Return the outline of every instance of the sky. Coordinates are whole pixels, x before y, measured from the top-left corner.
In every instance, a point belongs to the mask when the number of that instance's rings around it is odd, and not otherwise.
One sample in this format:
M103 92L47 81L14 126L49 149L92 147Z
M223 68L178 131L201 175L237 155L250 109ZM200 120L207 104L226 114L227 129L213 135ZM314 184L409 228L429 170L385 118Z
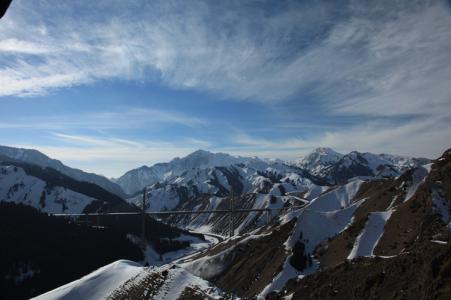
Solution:
M330 147L340 152L363 151L435 158L451 146L451 5L449 1L259 1L196 1L186 0L124 1L14 0L6 14L0 21L0 144L4 145L36 149L70 166L112 177L118 177L130 169L183 156L198 149L241 155L292 160L306 154L316 147Z

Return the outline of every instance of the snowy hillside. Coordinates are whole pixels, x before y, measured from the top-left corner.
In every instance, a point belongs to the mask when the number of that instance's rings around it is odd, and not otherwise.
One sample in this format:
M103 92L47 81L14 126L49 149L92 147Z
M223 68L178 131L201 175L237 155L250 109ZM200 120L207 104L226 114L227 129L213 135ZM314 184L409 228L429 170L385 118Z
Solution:
M84 299L89 300L106 299L148 299L171 300L179 299L182 297L188 297L196 295L202 299L222 299L223 293L208 282L194 275L179 267L170 267L167 265L160 267L155 267L147 268L133 262L124 260L120 260L112 263L93 272L76 281L75 281L32 299L39 300L73 300ZM128 295L134 295L132 298Z
M58 160L52 159L37 150L0 146L0 155L18 161L37 165L43 167L50 167L76 180L93 183L101 187L110 192L122 197L125 195L120 186L114 183L105 177L100 175L85 172L81 170L68 167L63 164Z
M81 213L87 205L96 199L87 196L63 187L49 185L42 180L36 177L28 175L23 169L12 165L8 166L0 165L0 200L10 202L20 203L29 205L49 213Z
M80 279L60 287L56 289L34 298L32 299L41 300L55 300L59 299L63 300L76 300L81 299L90 300L104 299L119 286L126 281L142 272L144 268L139 264L131 261L121 260L105 266L87 275Z

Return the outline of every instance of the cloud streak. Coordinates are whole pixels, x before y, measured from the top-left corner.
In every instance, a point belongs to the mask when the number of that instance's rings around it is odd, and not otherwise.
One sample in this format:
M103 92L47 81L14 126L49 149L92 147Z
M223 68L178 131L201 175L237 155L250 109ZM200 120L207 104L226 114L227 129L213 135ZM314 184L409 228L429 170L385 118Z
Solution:
M176 125L193 128L201 128L207 125L208 121L204 119L191 116L178 112L136 107L123 107L115 110L86 113L69 114L33 117L15 117L14 121L0 122L0 129L21 129L62 130L69 130L90 129L97 130L120 129L130 129L147 128L151 125L155 126Z

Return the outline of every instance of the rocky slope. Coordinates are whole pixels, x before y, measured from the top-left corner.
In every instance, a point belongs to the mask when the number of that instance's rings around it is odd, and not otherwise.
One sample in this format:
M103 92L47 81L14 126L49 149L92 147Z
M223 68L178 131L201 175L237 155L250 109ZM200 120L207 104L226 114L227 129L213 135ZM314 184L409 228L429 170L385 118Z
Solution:
M334 299L366 299L370 298L385 299L449 299L451 295L451 225L450 221L451 189L451 149L430 165L407 172L398 178L369 184L360 191L360 196L366 199L355 212L353 223L337 235L321 243L315 250L315 256L321 264L321 272L304 279L295 278L289 281L282 292L273 295L273 299L282 299L283 295L293 293L293 299L321 299L334 297Z
M409 297L426 299L432 296L447 300L451 294L450 265L451 257L449 208L451 204L451 151L447 151L443 156L430 164L406 171L401 177L366 181L356 179L344 185L333 188L314 199L303 208L293 210L288 207L267 228L217 246L207 253L189 263L186 267L196 274L215 283L225 291L233 292L242 297L260 295L268 298L281 299L290 294L295 299L315 298L320 299L335 297L340 299L397 298ZM237 269L244 270L245 278L235 275ZM260 266L260 270L254 270L255 266ZM210 275L210 269L217 271ZM260 256L265 250L270 252ZM238 288L243 281L243 289Z

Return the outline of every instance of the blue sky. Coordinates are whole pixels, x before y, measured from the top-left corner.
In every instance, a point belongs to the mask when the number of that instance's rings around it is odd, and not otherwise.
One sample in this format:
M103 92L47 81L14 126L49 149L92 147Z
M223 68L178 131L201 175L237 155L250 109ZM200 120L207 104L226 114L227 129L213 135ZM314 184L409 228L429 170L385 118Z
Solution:
M0 20L0 144L37 149L72 166L109 176L119 176L129 169L183 156L199 148L236 154L293 160L320 146L328 146L343 152L354 150L432 157L436 157L451 145L451 7L447 1L280 1L50 1L14 0L5 17Z

